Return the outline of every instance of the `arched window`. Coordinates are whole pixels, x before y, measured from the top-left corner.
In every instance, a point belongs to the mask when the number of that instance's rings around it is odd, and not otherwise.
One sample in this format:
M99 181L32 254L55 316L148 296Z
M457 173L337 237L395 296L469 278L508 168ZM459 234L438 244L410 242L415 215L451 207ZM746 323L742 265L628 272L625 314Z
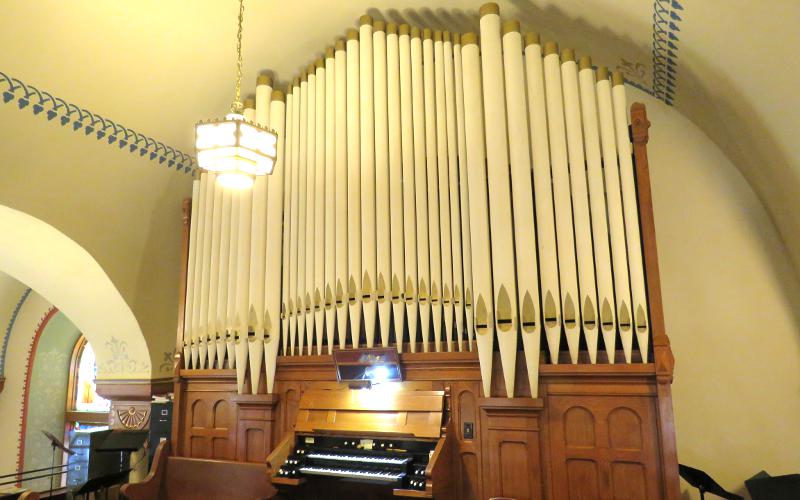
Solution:
M66 417L67 431L95 425L107 425L109 420L110 402L97 394L95 381L96 373L96 363L94 351L84 336L80 336L74 347L70 367L69 382L66 405Z
M111 403L97 394L95 381L96 373L96 361L94 351L84 336L80 336L74 347L70 365L69 380L66 403L65 422L65 442L77 454L62 457L68 463L70 472L64 477L62 485L72 487L87 481L88 462L87 433L97 430L107 429L109 424L109 414Z

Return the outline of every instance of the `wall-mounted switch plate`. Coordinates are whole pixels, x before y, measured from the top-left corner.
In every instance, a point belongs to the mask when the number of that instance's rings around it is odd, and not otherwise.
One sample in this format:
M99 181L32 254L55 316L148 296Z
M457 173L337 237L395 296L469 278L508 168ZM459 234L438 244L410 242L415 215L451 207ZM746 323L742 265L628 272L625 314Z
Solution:
M463 438L466 439L474 439L474 423L472 422L464 422L463 425Z

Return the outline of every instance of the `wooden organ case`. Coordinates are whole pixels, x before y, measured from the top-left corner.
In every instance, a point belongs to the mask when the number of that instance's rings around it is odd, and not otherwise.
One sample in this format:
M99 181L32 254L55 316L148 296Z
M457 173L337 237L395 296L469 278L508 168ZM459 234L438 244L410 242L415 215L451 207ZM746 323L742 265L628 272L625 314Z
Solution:
M281 490L313 487L279 471L309 439L341 449L348 442L413 439L434 446L421 490L404 483L389 489L396 495L468 499L496 497L566 499L617 498L678 499L679 489L671 388L674 361L664 327L646 145L649 125L643 104L626 105L623 77L531 33L522 34L516 21L502 21L495 3L480 8L480 33L451 33L376 21L366 15L282 92L263 74L246 109L246 117L278 131L278 159L272 176L256 179L252 190L230 192L214 182L214 173L201 173L194 182L193 198L184 203L184 263L179 320L172 455L267 464L272 483ZM396 346L406 382L394 399L364 390L358 400L336 381L332 350ZM386 412L404 412L426 398L440 398L448 391L449 411L439 410L435 434L384 427ZM336 433L320 423L337 421L336 414L348 415Z

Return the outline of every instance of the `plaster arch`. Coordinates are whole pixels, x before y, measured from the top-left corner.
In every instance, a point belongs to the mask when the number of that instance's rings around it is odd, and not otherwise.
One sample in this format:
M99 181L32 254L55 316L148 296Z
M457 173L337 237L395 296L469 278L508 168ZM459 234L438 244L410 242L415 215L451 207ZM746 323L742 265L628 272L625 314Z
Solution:
M34 289L65 314L84 334L94 347L98 362L97 380L151 378L151 365L147 345L141 329L130 308L96 260L76 242L45 222L22 212L0 205L0 232L10 244L0 245L0 269L16 279Z

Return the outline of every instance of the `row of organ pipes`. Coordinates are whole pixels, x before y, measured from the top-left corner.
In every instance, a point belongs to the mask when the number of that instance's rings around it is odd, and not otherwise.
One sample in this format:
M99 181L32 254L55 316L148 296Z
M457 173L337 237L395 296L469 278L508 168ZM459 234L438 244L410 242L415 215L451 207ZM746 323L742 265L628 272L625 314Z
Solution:
M278 159L272 176L257 178L252 190L232 191L217 184L213 173L201 173L193 185L183 351L187 369L235 368L241 393L249 366L251 391L256 392L264 371L266 390L272 392L277 356L325 354L337 349L395 345L398 351L478 351L485 392L488 396L496 341L507 395L513 397L520 336L532 395L536 397L541 345L548 363L558 363L562 337L566 339L569 362L578 363L582 337L590 363L598 362L599 335L607 353L600 362L614 363L619 337L625 362L647 361L649 329L637 201L623 77L566 50L531 33L521 35L518 21L501 21L496 3L480 8L480 33L457 34L375 21L366 15L284 91L273 89L271 77L259 75L254 98L246 101L245 118L273 128L278 134Z

